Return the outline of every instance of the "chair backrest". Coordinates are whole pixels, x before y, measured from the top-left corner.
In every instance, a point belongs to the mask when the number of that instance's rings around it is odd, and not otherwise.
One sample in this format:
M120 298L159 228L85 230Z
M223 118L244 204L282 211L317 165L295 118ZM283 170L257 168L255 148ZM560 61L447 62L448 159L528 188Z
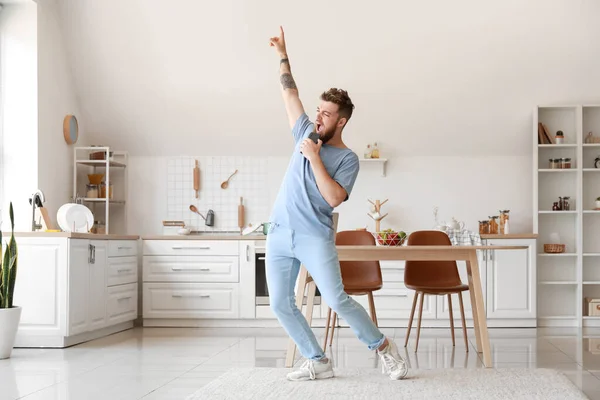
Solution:
M379 290L382 286L382 275L379 261L341 261L340 265L343 284L346 290ZM338 232L336 235L336 245L376 245L375 239L371 233L367 231L351 230Z
M428 287L450 287L462 284L458 271L457 265L455 261L405 261L404 281L406 285ZM416 231L409 235L407 246L428 245L445 245L452 246L451 242L447 234L441 231L431 230L426 230L422 231Z

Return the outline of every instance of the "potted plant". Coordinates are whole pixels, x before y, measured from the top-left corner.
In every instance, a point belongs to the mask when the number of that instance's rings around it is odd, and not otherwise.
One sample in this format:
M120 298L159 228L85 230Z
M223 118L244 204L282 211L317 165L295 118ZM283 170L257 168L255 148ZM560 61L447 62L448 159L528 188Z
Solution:
M17 245L14 236L14 216L12 203L11 201L9 211L11 226L11 236L10 240L6 245L6 249L2 249L1 245L2 241L2 233L0 229L0 359L10 358L20 320L21 312L21 307L13 305L13 296L17 271L17 261L18 257L17 250Z
M600 209L600 197L597 197L595 201L595 207L596 209Z

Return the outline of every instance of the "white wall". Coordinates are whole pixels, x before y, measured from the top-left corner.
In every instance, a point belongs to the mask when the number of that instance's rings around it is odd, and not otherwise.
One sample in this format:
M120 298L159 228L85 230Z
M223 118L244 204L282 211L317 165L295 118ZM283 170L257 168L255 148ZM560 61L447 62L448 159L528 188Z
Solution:
M136 199L143 199L143 208L132 211L129 225L133 232L154 230L163 217L166 180L157 169L166 156L253 155L286 159L291 143L277 78L278 60L267 42L281 23L286 30L290 60L307 112L313 116L319 92L331 86L347 88L358 108L345 133L347 143L361 155L367 143L378 141L384 156L390 158L388 178L382 179L364 167L351 202L339 209L353 216L349 221L342 215L340 227L364 226L368 198L388 198L389 227L430 227L433 223L432 206L440 206L440 219L458 218L476 230L476 221L497 214L497 209L511 209L512 231L531 230L531 158L532 110L535 104L598 102L600 98L600 56L596 50L599 31L600 2L593 0L511 0L482 2L477 0L377 1L368 3L308 0L299 5L273 1L225 0L211 3L183 0L173 3L145 0L88 2L61 0L61 18L71 55L73 76L91 142L107 144L130 152L133 170L144 174L137 183L130 173ZM155 175L148 187L139 184Z
M1 110L3 143L2 145L3 181L2 195L3 199L2 209L3 231L10 231L10 223L8 211L10 202L12 201L15 215L15 230L31 230L31 212L28 200L37 187L38 157L38 139L37 135L38 125L37 64L37 14L35 2L6 5L0 13L0 64L2 92Z
M69 201L72 196L73 176L73 147L65 142L63 136L63 120L66 114L73 114L78 118L79 128L79 138L76 146L86 145L85 137L86 121L80 114L79 102L74 88L70 56L67 51L59 17L57 6L53 0L38 1L38 94L39 98L38 175L39 188L43 191L46 199L44 206L48 209L52 221L56 225L56 212L61 205Z

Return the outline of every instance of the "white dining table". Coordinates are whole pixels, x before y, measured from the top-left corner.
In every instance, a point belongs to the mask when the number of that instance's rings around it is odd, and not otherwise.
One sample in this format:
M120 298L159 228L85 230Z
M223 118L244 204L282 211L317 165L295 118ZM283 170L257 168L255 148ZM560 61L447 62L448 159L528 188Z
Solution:
M494 245L486 246L404 246L336 245L339 261L371 261L375 260L426 261L465 261L471 303L473 323L476 340L477 352L482 354L484 366L488 368L492 366L491 353L482 290L482 286L478 263L477 250L504 250L525 249L529 246L498 246ZM296 294L296 303L300 309L309 275L303 265L299 275L299 282ZM289 339L286 361L286 367L292 367L295 358L296 347L293 341ZM307 306L305 315L310 327L312 320L312 307Z

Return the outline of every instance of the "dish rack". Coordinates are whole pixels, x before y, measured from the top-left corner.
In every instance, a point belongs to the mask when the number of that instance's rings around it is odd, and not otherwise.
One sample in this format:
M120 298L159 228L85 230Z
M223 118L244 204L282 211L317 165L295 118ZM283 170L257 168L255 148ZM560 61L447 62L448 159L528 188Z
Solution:
M127 210L125 206L128 195L128 152L116 151L107 146L74 147L73 198L73 202L83 204L91 208L94 215L95 223L100 220L101 215L104 219L104 234L115 233L116 229L111 229L110 218L113 206L119 207L116 219L121 223L123 232L127 229ZM103 197L86 198L85 185L89 174L103 174L105 178L105 188ZM112 183L117 181L121 184L115 190L118 194L117 198L112 197ZM85 175L80 170L87 166Z

